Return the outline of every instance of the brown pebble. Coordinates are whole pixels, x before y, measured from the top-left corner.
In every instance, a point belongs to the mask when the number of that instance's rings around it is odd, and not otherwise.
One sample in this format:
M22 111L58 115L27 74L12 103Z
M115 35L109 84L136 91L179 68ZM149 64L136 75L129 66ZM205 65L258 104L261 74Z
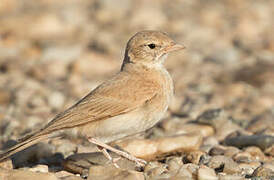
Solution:
M114 179L120 180L118 179L140 180L144 180L144 176L143 173L131 170L127 170L114 167L112 164L110 164L106 166L92 166L89 170L88 180L104 180L111 179L116 180Z

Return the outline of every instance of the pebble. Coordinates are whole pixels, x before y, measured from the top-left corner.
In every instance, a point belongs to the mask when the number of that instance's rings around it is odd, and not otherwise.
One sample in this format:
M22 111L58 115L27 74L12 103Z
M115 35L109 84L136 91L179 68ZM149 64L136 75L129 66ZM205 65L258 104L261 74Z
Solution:
M236 161L238 163L247 163L252 162L252 157L250 153L246 152L240 152L236 154L232 157L234 161Z
M242 135L240 136L232 137L228 137L226 138L224 143L227 145L232 146L237 146L235 147L241 148L249 146L256 146L262 149L263 150L271 146L274 142L274 138L273 136L265 135L252 135L248 136Z
M13 169L13 167L12 160L10 159L7 160L2 162L0 162L0 168L6 169L10 170L8 169Z
M199 166L195 164L190 163L186 163L188 164L185 164L179 169L178 176L182 178L183 179L195 179L198 175Z
M65 170L72 173L80 174L83 176L87 176L89 168L95 165L105 166L111 164L108 159L106 159L104 155L102 153L98 152L95 152L91 153L80 153L72 155L66 158L62 164L64 169ZM118 160L117 163L121 168L130 170L134 170L136 166L135 163L124 158L122 158ZM113 158L117 158L119 157L117 154L110 152L110 154Z
M32 171L24 170L6 170L0 169L0 179L6 180L4 179L13 180L18 180L27 179L25 180L31 179L48 180L58 180L58 178L52 173L33 172Z
M143 173L131 170L129 170L119 169L111 165L107 166L92 166L89 170L89 175L87 180L103 180L122 179L143 180L145 179Z
M201 150L205 151L205 152L209 153L209 152L213 147L218 145L219 143L219 141L215 138L217 137L211 136L204 138L203 143L200 149Z
M28 162L36 162L41 159L44 158L49 157L53 155L53 147L52 147L47 144L41 143L39 143L26 149L17 153L12 157L13 163L15 167L20 167L24 165Z
M272 145L272 146L266 149L265 149L264 153L267 155L274 157L274 145Z
M274 170L263 166L261 166L256 169L255 170L252 175L254 177L259 177L267 179L273 179L274 177Z
M211 136L214 134L214 130L211 126L199 124L189 123L183 124L185 123L172 123L172 124L168 129L163 125L167 134L169 135L173 135L187 133L201 133L202 137L206 137Z
M8 105L10 102L12 97L11 92L10 90L0 89L0 105Z
M67 77L68 71L68 65L63 61L59 60L57 61L47 61L40 67L42 68L46 68L46 77L56 81L59 80L65 79ZM43 80L47 81L50 79L45 79Z
M65 97L64 97L63 93L56 91L54 92L52 92L50 96L48 98L48 102L51 107L55 109L61 109L63 106L65 101Z
M54 37L63 37L68 34L71 33L72 29L66 25L65 21L61 21L63 20L58 16L55 14L49 14L51 13L40 16L35 16L35 17L31 23L31 28L28 29L27 34L30 38L39 39L54 39Z
M198 151L200 150L196 151L192 151L188 153L185 159L186 161L191 163L199 165L201 163L204 158L205 160L206 153L202 151Z
M231 133L241 129L238 125L233 123L229 118L227 114L224 110L220 109L211 109L206 111L205 111L200 115L197 117L196 122L198 123L211 125L215 130L216 131L215 136L219 141L223 140L228 135Z
M151 160L157 157L170 153L183 152L187 152L195 150L198 150L202 142L202 137L200 134L196 134L192 133L193 134L188 134L178 135L170 137L166 137L155 139L143 139L145 140L140 139L125 141L121 142L118 144L121 148L135 156L141 158L149 160Z
M273 126L273 121L274 113L270 111L266 111L268 112L265 112L259 115L254 118L253 119L248 125L247 128L248 131L255 133L259 133L267 129L268 129Z
M37 165L35 166L30 168L27 170L34 172L38 172L45 173L50 172L48 170L48 166L46 165Z
M220 173L218 177L219 180L243 180L247 179L243 177L244 176L238 175L232 175L222 174Z
M110 59L110 57L96 53L92 52L93 53L87 53L82 55L73 62L72 62L71 66L71 70L73 74L75 74L86 77L91 78L96 78L98 81L98 77L108 74L112 74L116 72L120 65L118 61L114 61ZM91 69L92 66L92 71Z
M214 169L208 168L207 166L203 166L199 168L198 173L198 180L210 180L208 179L213 180L218 180L218 177L217 177L215 172Z
M177 173L177 172L183 165L183 161L181 157L168 157L166 161L167 167L169 171L173 174Z
M247 163L239 163L239 167L241 170L241 174L242 174L246 175L251 176L256 168L257 168L262 164L259 162L251 162Z
M64 180L82 180L84 179L78 176L72 175L68 175L70 176L67 176L59 178L59 179Z
M168 176L168 169L167 165L156 161L152 161L154 162L149 162L149 164L145 166L145 169L144 170L146 178L150 179L153 178L163 178L167 176Z
M253 146L249 146L251 147L247 147L244 151L250 153L250 154L252 158L252 160L257 161L265 161L266 159L266 158L264 154L261 150L260 148Z
M211 168L215 169L215 171L219 172L223 172L229 174L233 174L238 173L242 170L239 169L239 165L230 158L225 156L219 155L217 156L213 156L209 161L208 166Z
M224 148L226 147L219 146L215 146L211 148L209 152L209 155L213 156L220 155L224 155L226 149Z
M75 179L76 180L78 179L81 180L82 178L71 173L63 170L57 172L56 171L55 176L62 179L67 179L65 180L71 179L72 180L74 177Z

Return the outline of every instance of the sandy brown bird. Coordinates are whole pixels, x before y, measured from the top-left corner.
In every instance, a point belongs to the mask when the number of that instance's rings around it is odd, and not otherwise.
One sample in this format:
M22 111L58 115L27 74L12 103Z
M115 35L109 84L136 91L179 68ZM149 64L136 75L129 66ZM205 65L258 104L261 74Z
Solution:
M70 130L76 131L78 135L85 137L92 143L98 146L100 149L109 160L113 161L112 157L108 154L107 150L112 151L126 158L135 162L139 165L143 165L147 162L137 158L125 152L114 148L106 144L112 141L116 140L142 132L154 126L163 116L167 109L173 95L173 83L169 74L163 65L168 53L177 50L184 49L184 46L176 43L164 33L156 31L141 31L136 34L128 41L122 66L120 72L110 79L104 82L74 105L65 111L59 114L43 128L28 135L23 138L14 146L0 154L0 162L5 160L15 153L41 141L54 137L59 136ZM117 166L115 161L113 165Z

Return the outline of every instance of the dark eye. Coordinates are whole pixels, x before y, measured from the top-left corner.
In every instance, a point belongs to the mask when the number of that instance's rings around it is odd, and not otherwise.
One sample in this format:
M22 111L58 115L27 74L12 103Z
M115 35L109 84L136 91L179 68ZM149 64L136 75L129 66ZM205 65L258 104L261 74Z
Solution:
M150 49L154 49L156 46L156 45L152 43L153 44L148 44L148 45Z

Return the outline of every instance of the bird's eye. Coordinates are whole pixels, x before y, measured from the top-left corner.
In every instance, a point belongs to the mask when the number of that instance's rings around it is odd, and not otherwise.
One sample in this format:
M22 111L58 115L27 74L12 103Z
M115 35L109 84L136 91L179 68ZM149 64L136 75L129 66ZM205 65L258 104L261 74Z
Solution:
M152 44L148 44L148 46L150 49L154 49L156 46L155 44L151 43Z

